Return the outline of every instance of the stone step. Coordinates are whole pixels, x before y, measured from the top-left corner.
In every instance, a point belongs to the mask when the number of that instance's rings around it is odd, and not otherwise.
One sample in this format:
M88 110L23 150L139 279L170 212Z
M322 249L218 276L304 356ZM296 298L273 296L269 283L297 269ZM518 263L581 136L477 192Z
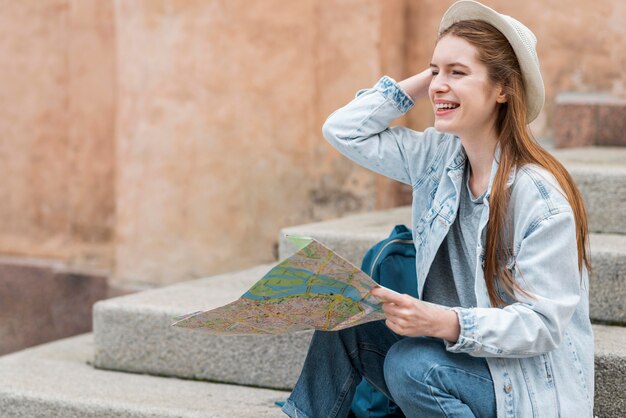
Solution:
M599 233L605 233L626 234L626 147L583 147L579 148L561 149L551 151L566 167L574 179L584 198L588 217L589 231Z
M109 417L155 418L192 417L214 418L263 417L278 417L283 416L273 403L287 398L288 392L255 388L95 369L91 364L94 348L92 334L85 334L21 351L0 358L0 416L8 418L19 417L61 417L70 418ZM612 418L623 417L626 412L626 400L623 395L623 386L626 382L626 334L623 328L595 326L596 348L596 414L601 417Z
M273 266L268 264L243 271L216 276L99 302L94 306L95 364L101 368L213 380L275 388L288 389L294 384L301 365L300 353L305 353L310 337L310 332L273 336L258 336L216 337L168 326L176 316L195 311L211 309L235 300ZM409 208L397 208L392 210L349 216L342 219L287 228L282 231L283 235L289 233L313 236L323 241L354 263L359 264L364 252L376 242L387 236L394 224L409 222L410 212ZM595 271L592 281L591 314L594 319L613 322L625 322L626 237L618 235L593 235L592 248ZM279 246L282 259L294 250L282 239ZM230 366L235 363L239 366L234 369Z
M364 253L375 243L387 236L395 224L410 225L410 206L388 210L347 216L339 219L285 228L281 231L281 237L279 243L279 258L284 259L296 251L284 237L288 234L311 236L323 242L353 263L359 266ZM614 234L590 234L590 240L593 274L591 278L590 307L590 315L593 320L626 323L626 235Z
M594 325L595 355L595 384L594 415L600 418L611 418L626 417L626 393L624 389L626 385L626 328L621 327Z
M593 320L626 324L626 235L610 234L590 234L590 240L592 267L593 271L590 280L590 316Z
M303 332L277 336L241 336L219 337L196 331L171 327L172 317L194 310L210 309L235 299L269 269L269 264L229 275L222 275L100 302L95 308L95 365L100 368L183 378L284 389L292 388L300 372L312 332ZM626 416L626 401L621 394L626 384L626 328L594 325L596 352L596 411L600 417L615 418Z
M311 336L311 332L306 332L275 336L255 336L219 337L169 326L175 317L189 312L214 308L235 300L271 268L272 263L243 271L216 276L99 302L94 306L95 364L100 368L214 381L282 389L289 389L294 385L301 367ZM358 265L365 251L378 241L387 236L395 224L410 222L410 208L398 208L390 210L350 216L336 220L287 228L281 231L282 237L279 246L281 259L295 251L283 240L286 233L313 236L321 240ZM626 236L599 234L592 236L592 254L596 273L593 278L592 299L592 314L601 320L612 321L624 317L624 295ZM621 347L626 347L626 328L596 326L598 375L598 399L606 399L598 404L602 411L611 411L615 405L625 406L608 395L602 398L603 388L619 388L626 384L626 374L614 372L624 369L626 355ZM600 416L623 416L604 414Z
M294 386L311 338L310 332L265 336L214 336L191 330L172 327L173 318L191 312L210 309L227 304L239 297L273 266L268 264L241 271L183 283L99 302L94 307L95 365L99 368L223 382L279 389L288 389Z
M88 333L0 357L0 416L4 418L37 417L87 418L94 417L163 418L215 418L284 417L274 402L286 399L289 393L273 390L117 372L96 369L89 364L93 357L93 336Z
M226 304L238 298L274 265L268 264L243 271L215 276L98 302L93 309L95 346L95 363L99 368L212 380L282 389L288 389L294 385L302 363L302 353L306 352L311 334L307 332L274 336L236 336L220 337L169 327L174 317L195 311L206 310ZM345 218L321 224L329 230L329 235L322 234L321 238L339 250L351 261L357 264L368 247L388 235L395 221L406 222L408 210L402 208ZM309 231L307 224L301 228L292 228L297 233L316 235L320 228ZM282 240L280 252L285 255L288 247ZM344 232L332 235L335 230ZM349 234L353 229L359 234Z

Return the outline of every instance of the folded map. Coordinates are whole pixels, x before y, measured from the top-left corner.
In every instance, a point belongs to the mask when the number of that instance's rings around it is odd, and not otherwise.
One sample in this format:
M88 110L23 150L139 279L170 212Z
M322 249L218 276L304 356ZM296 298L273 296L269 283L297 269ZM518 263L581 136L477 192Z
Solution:
M378 285L371 277L318 241L312 238L296 236L286 237L300 249L297 253L276 265L236 301L212 310L193 313L177 318L173 326L200 330L213 334L235 335L252 334L278 334L311 329L334 331L367 322L384 319L381 300L370 294L371 289Z

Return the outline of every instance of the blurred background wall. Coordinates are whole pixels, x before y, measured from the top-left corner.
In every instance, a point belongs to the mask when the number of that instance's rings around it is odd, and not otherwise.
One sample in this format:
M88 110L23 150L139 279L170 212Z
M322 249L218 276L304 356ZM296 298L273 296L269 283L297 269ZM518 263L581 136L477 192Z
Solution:
M116 54L113 3L100 1L34 0L15 2L2 0L0 4L0 164L0 254L9 255L47 257L88 264L95 258L101 266L111 266L115 223L115 124L117 108L116 79Z
M343 214L404 205L401 186L367 172L337 154L321 137L321 124L332 111L349 101L358 89L372 86L383 73L400 80L428 66L440 17L452 1L412 0L1 0L0 5L0 250L3 265L37 265L48 259L58 269L77 270L86 280L104 275L113 286L155 286L204 276L274 260L274 249L280 227L336 217ZM561 91L604 92L626 97L623 70L626 66L626 3L621 0L531 0L524 2L485 0L485 4L518 18L535 32L547 90L546 108L532 127L539 137L550 139L554 97ZM432 122L429 103L423 100L402 122L418 130ZM13 283L12 292L19 292L20 276L13 273L1 283Z

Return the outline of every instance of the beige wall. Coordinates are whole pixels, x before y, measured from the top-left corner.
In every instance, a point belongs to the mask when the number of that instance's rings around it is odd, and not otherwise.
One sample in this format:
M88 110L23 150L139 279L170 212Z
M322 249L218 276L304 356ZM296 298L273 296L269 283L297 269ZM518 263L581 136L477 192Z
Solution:
M24 0L19 2L0 0L0 116L0 253L58 258L79 266L107 267L117 281L165 284L271 260L280 227L396 205L399 186L362 170L330 149L319 133L325 116L386 73L400 79L428 65L439 18L452 1L364 0ZM621 0L571 1L564 12L562 2L540 0L511 2L485 1L522 20L537 33L548 97L547 107L533 128L542 136L548 135L554 95L563 90L600 91L626 95L622 70L626 65L626 5ZM409 126L421 128L430 123L430 107L422 102L408 117Z
M381 1L325 1L241 0L162 2L148 1L116 2L118 65L117 181L116 274L125 279L163 283L274 259L273 247L281 227L334 216L345 211L372 210L376 204L376 179L336 156L321 139L320 127L327 114L353 94L354 86L369 84L381 71ZM340 23L355 30L338 30Z
M0 2L0 156L0 253L63 258L85 265L110 265L114 199L113 186L113 128L115 100L113 85L114 38L111 3L94 0L30 0L14 2L6 0Z

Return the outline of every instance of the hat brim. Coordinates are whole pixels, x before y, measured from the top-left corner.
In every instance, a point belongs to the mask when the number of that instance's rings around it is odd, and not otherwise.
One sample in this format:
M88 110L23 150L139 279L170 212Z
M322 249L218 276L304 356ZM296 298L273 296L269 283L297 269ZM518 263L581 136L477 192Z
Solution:
M518 60L523 79L527 103L527 119L529 123L536 119L544 105L545 97L545 91L537 57L530 53L521 38L515 27L508 22L500 13L475 1L465 0L455 3L447 10L442 19L439 28L439 35L457 21L474 20L479 20L490 24L504 35L512 47Z

